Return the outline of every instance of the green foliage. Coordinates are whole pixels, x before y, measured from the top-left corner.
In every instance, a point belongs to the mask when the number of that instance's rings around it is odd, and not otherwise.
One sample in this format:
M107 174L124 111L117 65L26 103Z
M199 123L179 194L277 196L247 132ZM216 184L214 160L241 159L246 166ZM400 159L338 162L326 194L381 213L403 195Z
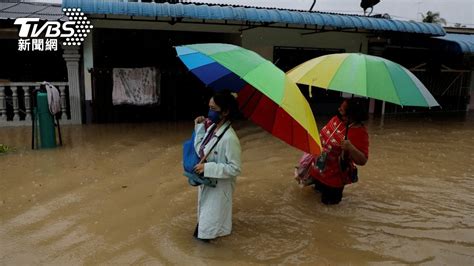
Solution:
M446 25L446 21L445 19L440 17L440 13L438 12L434 12L428 11L425 16L422 13L422 18L423 18L422 22L429 23L442 24Z
M0 144L0 154L2 153L6 153L14 150L13 149L13 148L10 147L4 144Z

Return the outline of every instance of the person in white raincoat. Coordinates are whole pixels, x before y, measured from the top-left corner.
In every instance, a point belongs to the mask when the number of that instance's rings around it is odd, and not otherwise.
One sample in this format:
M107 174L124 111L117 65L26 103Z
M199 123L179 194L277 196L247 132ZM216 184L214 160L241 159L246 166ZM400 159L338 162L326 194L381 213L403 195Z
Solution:
M194 144L196 151L201 158L208 153L217 140L222 136L208 157L206 162L196 165L194 169L196 173L201 174L203 173L205 177L218 179L216 187L201 185L198 188L198 207L197 211L198 221L194 235L197 238L205 241L230 234L232 229L232 199L236 181L236 177L241 173L241 149L239 139L230 124L230 119L236 110L237 102L235 98L228 92L218 92L209 101L209 111L208 118L213 124L206 129L205 122L206 119L202 116L195 119L195 131L196 135Z

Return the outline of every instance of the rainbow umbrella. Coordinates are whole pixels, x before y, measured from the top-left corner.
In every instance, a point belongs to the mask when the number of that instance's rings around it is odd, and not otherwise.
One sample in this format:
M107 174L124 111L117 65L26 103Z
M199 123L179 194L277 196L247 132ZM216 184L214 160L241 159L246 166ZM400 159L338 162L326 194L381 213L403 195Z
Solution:
M227 44L209 43L205 44L184 45L176 47L177 55L190 71L194 74L206 85L217 91L225 89L238 93L238 100L240 109L243 115L273 135L293 146L311 154L318 155L321 149L317 126L311 108L297 86L286 77L285 73L271 63L254 52L238 46Z
M290 70L287 74L289 78L297 83L333 90L376 99L393 103L403 106L412 106L429 107L440 106L427 89L417 77L401 65L380 57L367 55L358 53L341 53L322 56L305 62Z

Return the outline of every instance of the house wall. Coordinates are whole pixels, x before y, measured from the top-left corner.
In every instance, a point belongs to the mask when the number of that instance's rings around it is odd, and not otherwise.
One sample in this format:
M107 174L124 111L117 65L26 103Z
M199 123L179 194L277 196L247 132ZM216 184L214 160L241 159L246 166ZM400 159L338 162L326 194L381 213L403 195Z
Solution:
M316 48L339 49L343 49L347 52L358 52L367 53L367 39L366 34L359 33L327 32L304 35L301 34L311 32L308 30L282 29L276 28L257 28L254 29L243 31L242 36L242 45L243 47L254 51L273 62L273 52L274 46L288 46L295 47Z
M127 20L121 20L117 17L109 16L110 19L91 19L93 24L95 28L105 28L126 29L149 30L156 30L179 31L204 32L227 33L239 33L239 26L229 26L217 25L205 24L183 23L177 23L173 25L168 22L162 22L141 20L137 21Z
M95 28L104 29L111 29L138 30L176 32L176 37L186 32L195 33L213 33L220 34L225 33L232 37L225 39L224 42L234 43L256 52L265 58L273 62L278 62L279 58L273 58L279 53L275 53L275 47L290 47L316 49L331 49L333 53L336 50L347 52L356 52L369 53L369 42L370 34L366 33L332 32L324 32L308 34L313 30L263 27L250 28L246 26L222 25L202 24L201 20L196 21L196 23L178 23L174 24L167 22L158 22L148 18L133 18L138 20L136 21L131 20L126 17L115 16L108 16L107 19L92 18ZM85 95L86 101L91 101L91 78L87 71L88 68L93 68L96 63L93 56L94 54L91 35L84 44L84 69ZM407 60L412 58L409 53L396 56L397 60ZM318 97L321 102L317 105L325 104L329 101L323 97ZM474 97L471 97L469 108L474 110ZM289 69L281 64L283 59L276 64L283 69ZM371 107L372 112L376 111L376 105L373 101ZM306 57L315 57L309 51ZM215 38L219 41L223 38ZM142 46L147 47L146 42ZM300 60L302 58L297 58L296 61ZM329 105L328 109L333 108ZM207 40L213 41L213 38Z
M208 42L221 42L232 43L254 51L270 61L274 61L275 47L288 47L311 48L338 50L349 52L367 51L367 39L365 34L346 33L340 32L329 32L301 35L311 31L305 30L278 28L254 28L241 31L246 26L233 26L202 24L179 23L172 25L167 22L118 20L93 20L94 36L93 48L86 42L84 46L85 93L87 101L92 98L92 80L88 80L86 72L87 68L101 69L119 67L139 67L154 63L162 72L162 82L163 102L153 110L147 110L148 115L152 113L154 119L168 118L175 119L186 119L186 114L175 111L182 109L179 103L186 102L186 99L175 100L176 97L185 97L182 95L191 95L197 91L204 95L203 88L199 89L200 84L193 83L195 78L186 73L176 78L177 72L183 71L182 64L177 64L180 68L174 68L175 63L174 50L171 46L191 43ZM103 110L98 111L104 119L94 119L94 121L118 121L119 117L125 120L124 113L139 113L138 108L125 112L118 112L125 107L111 106ZM319 112L324 109L333 110L336 100L319 97L319 101L331 102L326 108L318 108ZM100 82L100 88L109 87L110 82ZM196 109L190 101L185 109ZM201 98L208 98L201 95L193 95L192 99ZM106 118L107 114L115 113L114 118ZM181 92L180 96L173 96L176 90ZM330 96L339 100L339 94ZM88 58L93 50L93 60ZM190 86L193 91L186 91ZM166 80L177 80L171 83ZM315 56L310 52L307 56ZM103 75L101 79L108 80ZM100 106L106 106L105 102ZM126 54L121 53L127 50ZM170 76L170 72L175 74Z
M2 39L0 42L0 60L3 64L0 64L0 79L18 82L28 82L51 81L58 82L67 81L67 69L62 56L63 52L61 47L58 47L58 51L48 51L46 52L18 51L18 39Z
M361 52L366 53L368 41L366 34L360 33L328 32L305 34L312 31L306 30L271 28L258 28L244 31L242 32L242 46L246 48L254 51L271 61L284 71L287 71L300 64L306 61L325 54L345 52ZM307 99L315 115L329 115L334 113L341 101L341 93L333 91L329 91L316 89L311 90L306 86L300 86L300 90Z
M176 56L174 46L185 44L204 42L220 42L241 45L240 34L232 30L220 29L211 25L209 28L191 25L187 28L180 26L157 22L151 23L145 22L101 21L94 24L92 45L93 67L94 71L90 81L84 80L90 84L94 82L93 86L85 85L86 94L95 100L88 116L92 117L92 121L97 123L150 121L163 120L175 120L188 119L207 110L208 90L189 72ZM160 74L160 101L156 105L144 106L137 106L113 105L110 96L113 89L112 74L113 68L132 68L135 67L156 67ZM203 105L206 110L199 110Z

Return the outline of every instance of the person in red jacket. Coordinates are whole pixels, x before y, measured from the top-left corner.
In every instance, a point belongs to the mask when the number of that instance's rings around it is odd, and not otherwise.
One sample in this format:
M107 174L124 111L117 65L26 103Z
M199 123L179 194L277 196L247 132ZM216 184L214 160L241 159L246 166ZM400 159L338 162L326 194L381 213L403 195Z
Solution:
M325 204L338 204L342 199L344 186L357 181L357 169L355 165L364 165L367 163L369 151L369 140L367 130L363 123L368 117L362 98L351 98L344 100L338 109L338 113L324 126L320 132L320 137L323 150L321 155L317 159L315 165L311 168L310 173L316 190L322 193L321 201Z

